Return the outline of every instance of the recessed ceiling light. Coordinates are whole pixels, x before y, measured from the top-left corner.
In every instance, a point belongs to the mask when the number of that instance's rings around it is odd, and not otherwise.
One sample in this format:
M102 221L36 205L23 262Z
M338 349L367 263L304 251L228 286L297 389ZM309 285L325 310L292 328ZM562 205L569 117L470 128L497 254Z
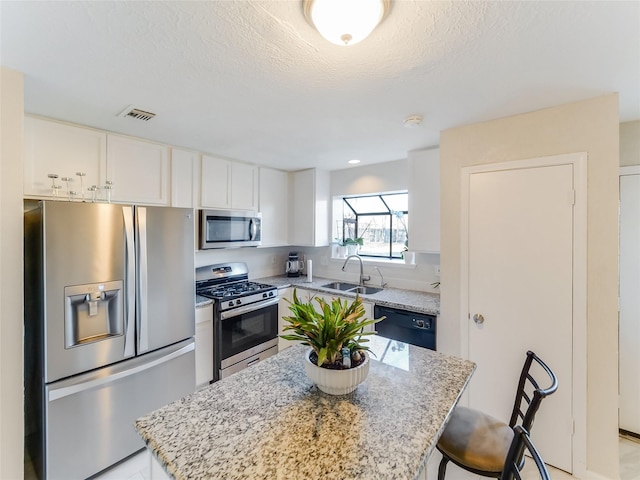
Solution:
M359 164L361 161L357 159L353 159L348 161L349 164Z

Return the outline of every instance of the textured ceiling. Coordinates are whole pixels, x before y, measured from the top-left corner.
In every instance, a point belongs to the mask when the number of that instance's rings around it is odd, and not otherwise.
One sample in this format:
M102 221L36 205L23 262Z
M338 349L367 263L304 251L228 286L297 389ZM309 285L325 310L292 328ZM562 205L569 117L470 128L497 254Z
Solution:
M409 150L438 145L440 130L525 112L619 91L621 121L640 119L640 2L511 2L395 0L390 14L366 41L349 47L338 47L324 40L304 19L300 1L130 1L44 1L0 1L1 64L25 73L25 111L36 114L185 147L233 159L291 170L316 166L332 169L345 168L348 159L359 158L365 164L405 158ZM117 116L129 104L158 114L147 123ZM404 118L416 113L424 115L422 127L404 128Z

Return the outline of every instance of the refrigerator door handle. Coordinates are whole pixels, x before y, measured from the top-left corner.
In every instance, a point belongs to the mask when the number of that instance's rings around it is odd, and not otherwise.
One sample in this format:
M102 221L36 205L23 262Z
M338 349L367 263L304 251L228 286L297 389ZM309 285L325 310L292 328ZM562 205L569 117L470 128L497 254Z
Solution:
M125 312L125 333L124 358L135 355L135 281L135 246L134 239L133 208L130 206L122 206L124 223L126 252L125 261L125 283L126 287Z
M49 390L48 401L53 401L75 394L97 388L102 386L139 373L170 361L187 353L195 350L195 343L193 342L169 354L144 364L123 370L109 375L93 374L92 378L80 383Z
M139 337L138 353L146 352L149 348L148 304L148 275L147 268L148 264L147 247L147 215L146 217L147 209L144 207L136 207L136 216L138 247L137 265L138 267L138 294L137 303L138 319L137 317Z

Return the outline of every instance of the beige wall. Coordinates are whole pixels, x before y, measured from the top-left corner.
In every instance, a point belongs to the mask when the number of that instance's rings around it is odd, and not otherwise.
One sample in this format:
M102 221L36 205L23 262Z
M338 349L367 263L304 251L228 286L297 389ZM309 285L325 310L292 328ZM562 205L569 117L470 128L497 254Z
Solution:
M629 166L640 165L640 120L635 121L620 123L620 166Z
M587 471L609 478L618 478L617 345L617 288L618 280L617 257L617 231L619 144L618 96L614 94L506 118L448 130L441 133L441 246L441 263L442 269L440 339L447 340L440 343L441 349L455 354L460 352L459 307L461 167L577 152L588 152L588 177L587 342Z
M22 175L23 97L23 77L21 73L2 68L0 72L0 290L0 479L23 479L23 357L22 353L23 313L23 254Z

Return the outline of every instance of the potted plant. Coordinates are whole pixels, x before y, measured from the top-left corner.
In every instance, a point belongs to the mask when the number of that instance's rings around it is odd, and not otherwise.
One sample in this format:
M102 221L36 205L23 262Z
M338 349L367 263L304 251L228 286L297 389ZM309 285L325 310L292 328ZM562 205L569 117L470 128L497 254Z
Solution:
M362 237L359 237L355 238L347 238L343 241L347 249L347 253L348 255L352 255L357 254L359 246L363 246L363 239Z
M361 299L358 295L353 302L334 298L330 303L319 297L315 297L317 308L311 300L304 302L299 299L294 288L293 299L289 306L292 315L282 319L289 323L282 329L287 333L280 335L283 339L300 342L310 347L304 358L305 371L309 377L323 392L336 395L346 394L354 390L368 375L370 348L364 344L369 341L366 337L377 332L365 332L364 328L382 319L366 319L364 307Z

